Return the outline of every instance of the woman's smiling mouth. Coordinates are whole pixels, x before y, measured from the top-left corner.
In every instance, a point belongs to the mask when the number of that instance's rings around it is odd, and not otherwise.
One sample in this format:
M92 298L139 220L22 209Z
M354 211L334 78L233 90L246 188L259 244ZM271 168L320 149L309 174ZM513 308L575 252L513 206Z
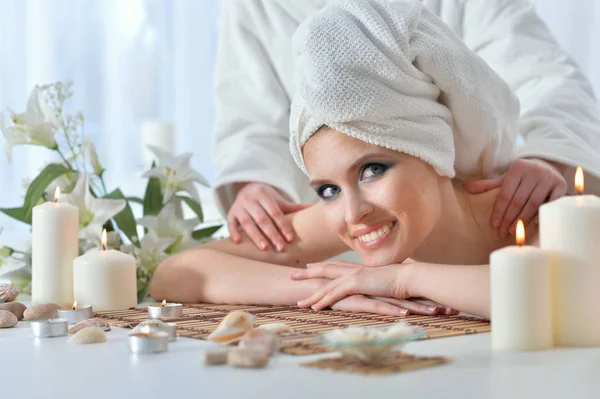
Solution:
M359 246L364 249L372 249L380 246L390 234L397 222L395 220L376 229L372 229L371 231L358 235L353 235L353 238L358 241Z

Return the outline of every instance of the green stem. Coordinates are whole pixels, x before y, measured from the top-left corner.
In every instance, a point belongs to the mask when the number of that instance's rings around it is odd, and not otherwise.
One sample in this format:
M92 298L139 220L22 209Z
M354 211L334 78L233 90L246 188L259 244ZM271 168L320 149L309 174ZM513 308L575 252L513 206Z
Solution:
M73 171L73 169L69 161L68 161L64 155L57 146L56 150L62 159L66 164L69 169Z
M108 193L105 182L102 175L99 175L100 180L102 185L102 187L104 191L104 195L108 194Z

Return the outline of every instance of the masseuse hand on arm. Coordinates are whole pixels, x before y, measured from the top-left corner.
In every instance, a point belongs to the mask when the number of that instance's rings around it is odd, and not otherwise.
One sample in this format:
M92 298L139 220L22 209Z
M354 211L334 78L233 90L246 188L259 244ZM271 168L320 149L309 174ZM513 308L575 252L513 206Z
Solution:
M509 233L514 234L517 220L522 218L526 225L536 217L539 208L544 202L555 200L567 194L567 185L561 171L566 167L560 164L538 159L517 159L510 166L507 172L499 178L476 181L465 184L465 189L472 194L476 194L501 187L491 218L491 226L497 229L501 237L507 237Z
M269 243L279 252L284 251L286 242L292 242L294 238L294 231L291 223L285 215L307 208L311 205L296 204L287 200L274 188L266 184L250 182L240 184L236 198L227 216L228 227L232 240L236 243L242 243L242 235L238 228L243 230L257 247L262 250L269 250Z

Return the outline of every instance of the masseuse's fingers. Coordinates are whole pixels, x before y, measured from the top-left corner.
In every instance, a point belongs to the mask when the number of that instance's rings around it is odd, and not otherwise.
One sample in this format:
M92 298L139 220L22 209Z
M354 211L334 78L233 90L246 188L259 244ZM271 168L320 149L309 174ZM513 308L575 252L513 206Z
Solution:
M332 309L337 310L351 312L356 312L373 313L390 316L403 317L410 315L410 311L409 310L385 301L370 298L360 294L350 296L339 301L331 306Z
M252 216L245 207L244 209L247 210L239 216L238 219L243 229L248 236L255 244L259 249L264 250L268 250L268 242L266 238L256 224Z
M559 184L555 187L554 188L550 195L549 200L549 201L553 201L566 195L567 193L567 187L566 183L564 184Z
M502 177L498 178L473 181L465 183L463 186L468 193L472 194L480 194L499 187L502 185Z
M234 242L239 244L242 240L242 236L239 230L240 225L238 220L236 216L231 212L228 215L227 220L229 233L231 238Z
M499 193L492 213L491 222L493 228L500 228L503 221L515 194L521 182L521 176L511 175L505 175L501 189Z
M284 239L290 242L293 240L293 228L290 221L285 216L284 211L281 206L284 202L278 203L273 197L264 197L259 200L260 204L266 211L268 215L277 227L277 231L275 235L271 236L271 234L267 233L268 238L270 239L277 248L276 243ZM262 226L259 222L259 226L262 230Z
M246 203L245 208L251 216L253 220L261 231L261 237L251 237L254 241L254 238L261 239L265 236L270 241L275 249L279 252L283 252L285 242L283 237L275 225L273 219L261 205L261 203L253 202L255 203Z
M539 183L534 178L526 176L521 182L514 195L501 223L499 230L500 237L506 238L509 234L509 229L514 223L516 225L517 217L524 208L529 200L532 193ZM523 222L527 225L527 220Z
M546 199L549 195L549 190L552 189L542 182L539 182L535 187L529 198L521 211L517 217L516 220L522 219L526 227L533 219L536 215L538 211L540 206L544 203ZM511 224L510 230L511 234L514 234L516 230L516 222Z
M374 299L392 304L409 310L411 314L428 315L436 315L440 314L440 307L421 303L413 300L401 299L385 297L374 296L373 299Z

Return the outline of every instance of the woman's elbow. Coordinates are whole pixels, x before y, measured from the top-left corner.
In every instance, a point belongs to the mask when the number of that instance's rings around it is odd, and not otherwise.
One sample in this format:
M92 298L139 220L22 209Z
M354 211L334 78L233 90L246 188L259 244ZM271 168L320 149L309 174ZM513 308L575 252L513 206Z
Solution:
M151 297L159 301L165 300L174 302L187 303L195 303L201 300L200 296L201 284L198 284L198 277L187 261L189 256L185 252L176 255L172 255L161 263L157 268L152 279L149 292Z

